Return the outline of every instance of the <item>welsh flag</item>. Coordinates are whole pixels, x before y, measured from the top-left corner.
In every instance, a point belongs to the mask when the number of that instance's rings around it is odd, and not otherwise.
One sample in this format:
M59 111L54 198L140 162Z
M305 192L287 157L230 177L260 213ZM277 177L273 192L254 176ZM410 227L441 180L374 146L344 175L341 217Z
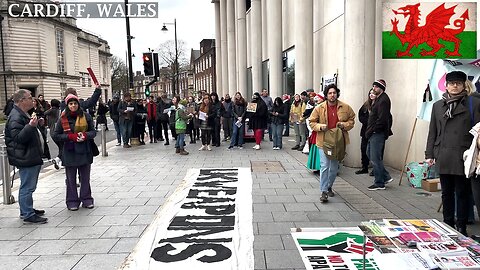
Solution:
M476 58L477 42L477 34L476 30L477 22L477 3L473 2L442 2L396 3L384 2L383 7L382 50L382 58L387 59L425 59L429 58L444 59L472 59Z
M456 70L462 71L467 74L468 79L473 83L477 92L480 92L480 50L478 50L476 59L464 60L442 60L438 59L434 61L428 86L425 90L424 97L425 97L417 117L423 120L430 121L433 103L440 100L443 94L446 90L446 73ZM431 98L428 97L430 93Z

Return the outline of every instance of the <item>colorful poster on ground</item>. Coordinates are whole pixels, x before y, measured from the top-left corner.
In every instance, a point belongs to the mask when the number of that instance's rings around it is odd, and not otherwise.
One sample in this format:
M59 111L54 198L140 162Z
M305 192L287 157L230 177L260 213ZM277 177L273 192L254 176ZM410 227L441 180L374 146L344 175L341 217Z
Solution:
M383 2L382 54L383 59L410 59L414 58L421 59L435 58L440 59L472 59L476 58L477 45L477 7L475 2L402 2Z
M233 168L231 169L189 169L185 179L162 207L153 223L149 226L132 252L127 258L120 269L126 270L137 269L145 270L149 269L176 270L181 269L210 270L239 269L244 270L253 269L253 236L252 213L252 180L250 168Z

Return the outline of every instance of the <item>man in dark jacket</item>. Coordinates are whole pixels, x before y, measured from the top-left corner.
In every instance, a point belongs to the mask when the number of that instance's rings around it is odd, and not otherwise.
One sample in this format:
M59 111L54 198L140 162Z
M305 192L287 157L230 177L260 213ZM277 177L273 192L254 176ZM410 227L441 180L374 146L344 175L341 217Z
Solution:
M119 98L118 96L114 96L112 101L109 105L109 109L110 117L113 121L115 130L116 132L117 143L116 146L120 146L121 144L121 132L119 122L119 111L118 113Z
M133 101L129 92L125 92L124 95L124 99L120 102L118 106L119 118L119 122L123 140L123 148L130 148L131 146L129 143L131 136L132 138L133 124L135 120L136 109L136 105L134 101Z
M385 169L383 161L383 154L385 143L389 136L393 135L391 128L392 125L391 104L389 97L385 92L386 88L386 82L380 78L373 83L373 91L377 97L373 105L372 105L365 134L366 138L368 139L367 154L372 163L375 177L374 184L368 187L369 190L385 190L385 184L391 183L393 180L388 171Z
M164 139L162 135L162 128L163 128L165 139L165 144L163 145L169 145L168 127L169 125L169 118L167 113L169 108L172 106L171 100L167 99L167 94L163 93L158 101L157 108L157 133L159 137L160 138L156 138L160 141L164 141Z
M223 109L223 116L222 114L223 119L224 139L223 141L226 141L230 139L232 135L232 131L233 125L232 120L233 122L233 115L232 113L233 103L229 94L226 94L225 97L223 104L222 103Z
M19 198L20 214L26 224L31 223L41 224L46 223L48 219L40 216L46 212L42 210L37 210L33 208L33 193L36 189L39 173L43 162L42 157L49 154L48 146L45 139L37 128L38 123L43 120L38 118L34 114L32 118L26 112L33 107L33 102L31 94L28 90L19 89L13 96L14 105L6 124L5 133L5 142L7 146L7 153L10 165L16 166L19 170L20 180Z
M456 225L457 230L464 235L467 235L467 224L469 208L468 203L470 188L470 179L465 177L464 167L463 154L469 147L474 137L468 131L480 120L480 99L468 96L474 91L471 82L467 82L467 76L464 72L458 71L452 71L446 75L446 92L442 95L442 99L437 101L433 104L425 154L426 163L430 165L435 164L440 176L440 182L442 187L443 221L447 224L453 227ZM458 200L454 200L456 196Z

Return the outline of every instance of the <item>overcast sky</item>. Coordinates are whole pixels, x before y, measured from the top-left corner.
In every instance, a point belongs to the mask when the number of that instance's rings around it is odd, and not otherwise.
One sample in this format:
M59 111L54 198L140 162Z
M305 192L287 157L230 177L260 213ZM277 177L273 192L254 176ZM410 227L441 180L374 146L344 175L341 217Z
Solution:
M130 34L136 38L132 40L132 52L135 56L133 59L133 71L143 71L142 59L141 54L151 48L157 48L158 45L168 40L174 40L174 29L173 25L167 25L168 32L161 31L164 22L172 23L176 17L177 23L177 38L186 42L187 57L190 58L190 49L193 48L198 50L200 41L203 39L215 38L215 19L214 4L209 0L158 0L159 8L159 14L158 18L148 19L130 18ZM124 18L120 19L77 19L77 26L88 31L99 35L109 43L111 53L125 60L127 48L126 35L126 23ZM147 2L152 0L146 0L142 2ZM128 1L130 3L139 1Z

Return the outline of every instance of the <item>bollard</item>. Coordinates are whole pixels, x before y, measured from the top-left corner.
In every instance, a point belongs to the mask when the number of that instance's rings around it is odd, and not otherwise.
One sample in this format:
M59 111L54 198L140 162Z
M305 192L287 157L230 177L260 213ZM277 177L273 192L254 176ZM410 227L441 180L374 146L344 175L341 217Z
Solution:
M10 175L10 166L8 160L7 153L7 149L6 145L0 145L1 170L2 174L3 182L3 203L6 204L13 204L15 201L14 197L13 197L11 189L12 189Z
M108 156L108 153L106 149L106 124L101 124L101 140L102 156L104 157Z

